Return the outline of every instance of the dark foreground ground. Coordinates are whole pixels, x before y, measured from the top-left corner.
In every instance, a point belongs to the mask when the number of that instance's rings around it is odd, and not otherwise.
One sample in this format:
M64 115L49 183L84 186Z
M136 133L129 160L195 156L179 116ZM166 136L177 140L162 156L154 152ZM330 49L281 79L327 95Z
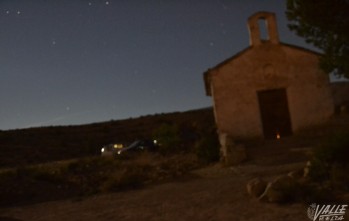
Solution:
M247 144L249 151L249 160L237 167L224 167L219 163L207 166L203 168L194 170L172 179L146 185L139 189L113 193L108 193L84 197L10 207L6 208L0 208L0 220L45 221L71 221L82 220L86 221L99 220L103 221L118 220L162 220L173 221L182 220L199 221L264 220L273 221L282 220L286 221L297 220L310 220L307 216L308 202L302 202L282 204L274 204L262 202L249 196L246 191L246 184L251 178L262 177L266 180L271 180L277 176L294 170L303 168L310 156L309 151L312 147L320 142L323 134L340 128L347 128L349 124L348 116L335 119L326 127L308 131L303 134L277 141L271 141L255 144ZM346 214L345 220L348 220L348 214Z
M149 186L139 190L92 196L88 198L58 201L4 209L0 211L1 216L26 221L74 221L79 220L90 221L99 220L103 221L118 220L166 220L170 221L185 220L191 221L226 220L267 220L271 221L282 220L307 220L307 205L301 203L281 205L265 203L249 197L246 192L246 182L258 174L265 174L268 178L270 173L282 173L294 168L298 168L304 164L301 163L277 166L258 167L254 165L247 165L237 168L222 168L219 164L195 171L179 179L161 184Z

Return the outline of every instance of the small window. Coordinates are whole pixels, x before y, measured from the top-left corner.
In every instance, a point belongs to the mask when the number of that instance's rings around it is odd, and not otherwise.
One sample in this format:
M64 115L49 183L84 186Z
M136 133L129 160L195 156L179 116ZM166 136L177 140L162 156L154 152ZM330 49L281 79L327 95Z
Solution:
M258 24L260 33L260 39L265 41L269 40L269 38L267 26L268 24L267 25L267 20L263 18L261 18L258 20Z

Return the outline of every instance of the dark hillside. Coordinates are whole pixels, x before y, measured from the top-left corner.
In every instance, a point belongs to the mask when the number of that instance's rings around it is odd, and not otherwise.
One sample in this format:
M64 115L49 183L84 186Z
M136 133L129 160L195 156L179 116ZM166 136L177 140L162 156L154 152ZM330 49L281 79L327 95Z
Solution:
M214 127L214 120L212 108L207 108L196 110L163 114L159 114L144 116L137 118L97 123L87 125L46 127L35 128L4 131L0 131L0 148L1 152L0 159L0 167L10 167L58 160L62 160L80 157L96 155L100 154L100 150L101 146L111 143L119 143L128 144L136 139L145 138L152 138L155 130L164 124L176 125L182 132L194 134L198 131ZM188 142L192 141L188 139Z

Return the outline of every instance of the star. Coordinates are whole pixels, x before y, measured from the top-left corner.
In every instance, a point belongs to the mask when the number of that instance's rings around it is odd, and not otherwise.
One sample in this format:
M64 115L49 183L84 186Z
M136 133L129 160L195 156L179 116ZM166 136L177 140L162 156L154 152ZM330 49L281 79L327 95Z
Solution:
M88 5L91 6L92 4L93 3L89 2Z
M8 10L7 9L6 14L10 14L10 11Z
M109 5L109 1L106 1L105 4L108 5Z
M21 15L21 11L17 11L18 16L20 13Z

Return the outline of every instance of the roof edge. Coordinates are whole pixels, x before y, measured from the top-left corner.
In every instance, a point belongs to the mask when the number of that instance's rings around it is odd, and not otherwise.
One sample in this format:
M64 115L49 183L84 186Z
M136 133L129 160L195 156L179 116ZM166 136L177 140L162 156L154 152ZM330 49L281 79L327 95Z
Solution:
M211 82L211 77L212 71L216 70L225 65L231 61L241 56L248 51L254 48L254 46L250 46L242 50L234 55L219 63L213 67L204 72L203 75L205 86L206 95L209 96L211 96L211 86L210 80ZM323 54L309 49L298 46L280 42L279 44L283 46L299 50L316 55L317 56L322 56Z
M208 70L213 70L218 68L224 65L234 59L235 59L243 54L249 50L253 48L253 46L250 46L237 53L231 57L227 59L222 62L219 63L213 67ZM301 50L305 52L313 54L318 56L322 56L323 54L306 48L294 45L293 45L286 43L280 42L280 45L288 47L295 49Z

